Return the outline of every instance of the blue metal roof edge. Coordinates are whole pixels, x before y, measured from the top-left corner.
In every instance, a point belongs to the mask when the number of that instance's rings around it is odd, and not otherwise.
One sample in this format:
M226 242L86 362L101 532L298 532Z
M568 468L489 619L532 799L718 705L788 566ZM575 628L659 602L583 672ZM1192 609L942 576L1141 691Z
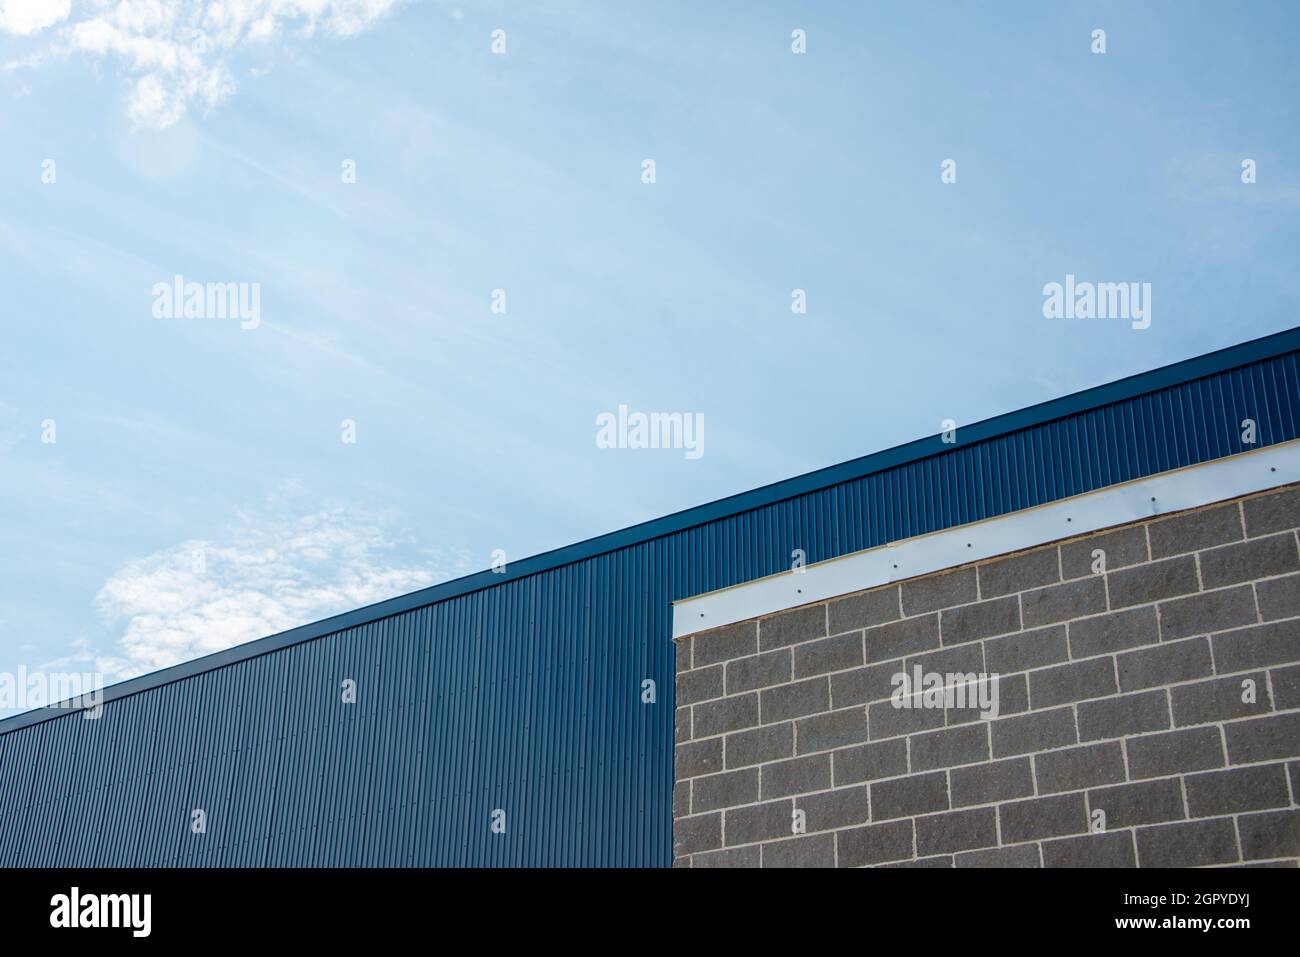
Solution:
M310 623L105 687L101 701L108 702L350 628L508 582L741 513L952 450L937 434L707 503L509 563L504 573L485 570ZM959 428L963 445L986 440L1300 350L1300 326L1050 400ZM0 720L0 736L69 713L66 707L50 706Z

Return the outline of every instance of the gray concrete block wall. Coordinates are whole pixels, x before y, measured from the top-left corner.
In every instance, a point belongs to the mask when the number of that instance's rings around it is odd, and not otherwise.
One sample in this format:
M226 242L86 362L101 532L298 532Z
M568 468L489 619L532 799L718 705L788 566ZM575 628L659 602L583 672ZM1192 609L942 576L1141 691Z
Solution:
M1178 867L1245 864L1295 867L1300 858L1300 488L1292 486L937 573L689 636L677 642L675 866ZM989 721L968 707L899 709L890 701L893 675L919 664L927 672L998 673L999 715ZM1106 569L1093 573L1095 549L1105 550Z

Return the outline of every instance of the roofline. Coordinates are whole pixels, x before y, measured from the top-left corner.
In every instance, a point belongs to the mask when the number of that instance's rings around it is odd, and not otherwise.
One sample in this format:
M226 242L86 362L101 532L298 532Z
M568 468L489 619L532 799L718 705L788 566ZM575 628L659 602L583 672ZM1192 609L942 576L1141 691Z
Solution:
M635 545L929 457L952 449L937 434L730 496L508 563L505 572L481 571L291 629L112 685L102 690L102 702L108 702L344 630L547 571L601 554ZM1001 436L1270 358L1300 350L1300 327L1296 327L960 427L964 445ZM70 713L66 708L47 707L0 720L0 735Z

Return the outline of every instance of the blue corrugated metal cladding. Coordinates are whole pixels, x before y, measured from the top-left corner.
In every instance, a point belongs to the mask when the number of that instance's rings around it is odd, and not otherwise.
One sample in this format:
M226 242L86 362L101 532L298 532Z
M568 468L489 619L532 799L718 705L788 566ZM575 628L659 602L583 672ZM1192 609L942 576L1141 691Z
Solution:
M785 570L795 547L817 561L1242 451L1239 424L1248 417L1258 422L1258 447L1300 437L1300 330L1294 330L962 429L955 447L931 438L513 564L505 575L481 573L113 687L99 721L48 709L0 722L0 865L670 865L674 686L671 601ZM346 677L357 682L357 704L343 706L339 688ZM644 678L657 681L658 703L642 704ZM191 832L193 809L206 812L206 834ZM491 814L505 811L505 835L491 832Z

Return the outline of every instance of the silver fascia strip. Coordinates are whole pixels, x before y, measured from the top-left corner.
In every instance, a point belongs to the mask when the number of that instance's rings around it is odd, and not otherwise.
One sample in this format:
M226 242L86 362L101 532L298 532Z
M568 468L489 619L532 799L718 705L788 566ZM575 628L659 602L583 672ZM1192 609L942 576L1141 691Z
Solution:
M1143 519L1205 505L1300 481L1300 439L1114 486L1029 509L892 543L674 602L673 639L712 628L918 576Z

